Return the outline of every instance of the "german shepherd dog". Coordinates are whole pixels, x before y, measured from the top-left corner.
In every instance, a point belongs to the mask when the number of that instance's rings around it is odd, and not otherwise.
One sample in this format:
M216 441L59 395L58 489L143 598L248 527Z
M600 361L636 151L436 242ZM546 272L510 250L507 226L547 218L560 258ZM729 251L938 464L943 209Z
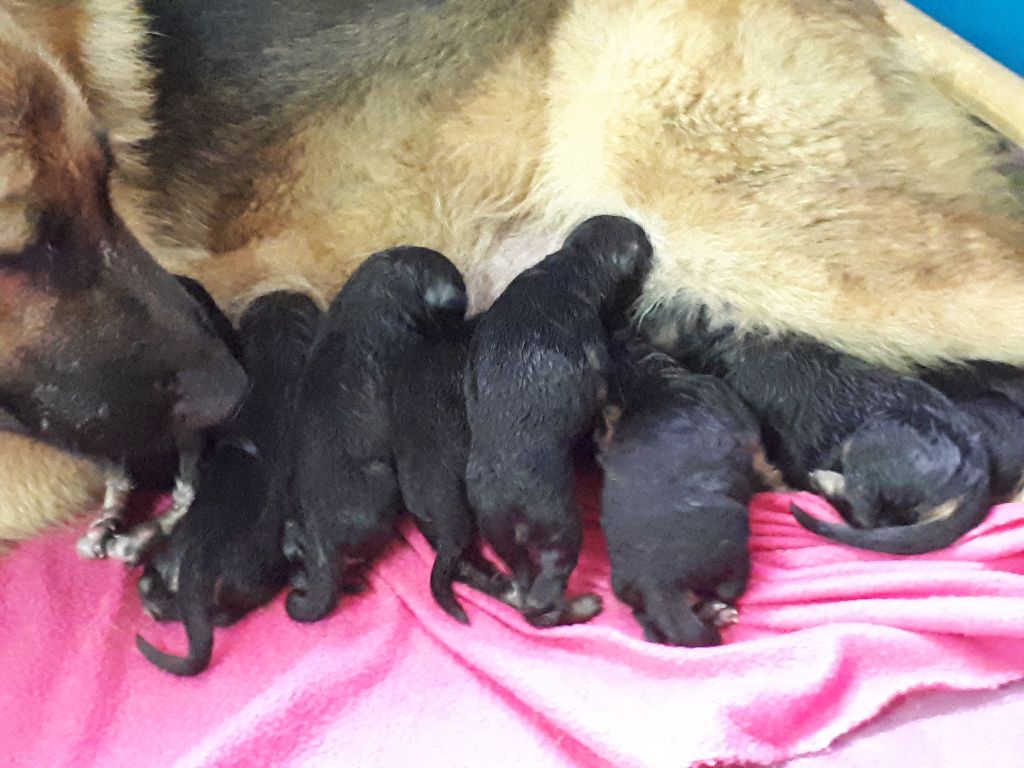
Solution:
M671 337L676 309L699 299L715 323L753 333L796 332L878 365L905 369L964 359L1024 364L1024 211L995 165L993 135L944 94L870 0L241 0L0 0L0 397L7 425L82 455L119 458L183 427L213 422L230 412L244 387L237 367L195 318L196 307L156 264L198 278L229 311L274 288L295 287L331 296L368 253L410 242L456 255L475 309L485 307L515 275L557 246L576 223L596 213L629 215L650 233L657 261L638 311L658 310ZM97 472L66 455L10 435L0 443L0 531L21 537L96 497ZM33 451L34 478L16 471Z

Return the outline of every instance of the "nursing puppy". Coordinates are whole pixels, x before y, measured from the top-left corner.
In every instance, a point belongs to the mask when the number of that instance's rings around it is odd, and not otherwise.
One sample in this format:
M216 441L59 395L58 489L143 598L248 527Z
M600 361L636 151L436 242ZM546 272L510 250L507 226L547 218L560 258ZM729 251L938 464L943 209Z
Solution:
M469 622L451 587L456 578L484 593L519 607L510 582L481 554L475 516L466 498L465 477L469 438L463 387L464 372L474 322L465 322L466 298L464 289L447 299L436 297L436 310L425 315L416 327L414 339L394 377L391 404L395 465L404 504L436 552L430 579L431 592L439 605L457 621Z
M138 585L144 604L158 619L182 618L189 638L189 654L182 658L163 653L138 636L138 649L157 666L178 675L196 675L207 667L211 658L214 625L229 624L273 597L286 584L288 565L281 548L285 507L279 482L290 454L291 404L320 314L314 302L302 293L278 292L256 299L243 314L239 328L241 360L252 381L252 389L235 418L219 430L199 466L200 485L193 505L172 533L166 548L156 556Z
M702 602L732 604L744 593L750 569L748 504L752 494L762 486L757 471L765 465L758 424L746 405L719 378L691 373L635 336L618 333L610 348L609 402L604 410L605 430L598 440L604 476L601 519L611 560L613 589L618 597L632 608L649 641L693 647L721 644L719 629L698 617L693 607ZM736 613L723 605L719 613Z
M797 520L810 530L849 545L890 554L918 554L945 548L985 519L989 489L989 458L978 425L941 393L917 379L898 376L851 359L814 342L795 339L765 339L751 335L725 342L706 352L736 392L746 400L762 422L769 451L790 484L812 489L826 496L855 528L821 522L792 506Z
M297 621L317 621L329 613L338 601L340 579L352 565L373 559L392 537L401 500L392 451L391 388L393 375L401 368L419 327L434 322L446 323L465 312L465 288L459 271L441 254L424 248L401 247L373 254L359 268L334 299L317 335L301 385L294 428L297 436L296 461L290 489L295 504L294 518L286 528L285 553L302 566L301 580L287 598L287 613Z
M652 263L652 247L642 228L624 217L601 216L587 220L572 232L561 249L514 279L481 320L473 336L465 380L466 403L471 439L467 470L467 488L471 505L477 510L481 534L510 568L528 621L540 627L589 619L600 611L599 599L591 594L568 605L564 592L578 560L582 531L574 496L574 479L570 453L575 437L590 430L606 393L607 326L619 324L639 292Z
M995 500L1009 500L1020 492L1024 473L1024 375L1019 368L989 363L975 363L967 365L929 372L922 376L923 380L941 391L974 419L981 428L991 459L990 491Z

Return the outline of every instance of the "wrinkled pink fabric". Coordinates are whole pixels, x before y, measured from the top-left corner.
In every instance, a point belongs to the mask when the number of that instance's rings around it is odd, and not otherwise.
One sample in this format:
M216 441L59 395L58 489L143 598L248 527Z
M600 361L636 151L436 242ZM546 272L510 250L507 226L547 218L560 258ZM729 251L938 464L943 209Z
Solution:
M23 546L0 563L0 743L5 759L24 766L449 766L684 766L706 762L770 763L822 749L906 692L928 688L985 689L1024 677L1024 506L999 505L981 526L948 551L914 558L895 558L846 548L809 535L789 517L787 496L763 494L752 505L754 571L749 591L741 603L741 624L726 632L726 646L710 649L673 649L645 643L628 610L610 595L607 557L594 508L596 483L588 477L581 492L588 509L585 549L572 588L599 591L607 600L604 614L587 626L533 630L511 611L459 587L473 626L460 626L433 604L428 588L430 548L410 525L372 571L368 592L345 600L332 618L314 625L297 625L285 616L280 599L231 628L217 631L213 664L199 679L176 679L149 665L134 648L135 631L175 653L185 649L181 625L158 625L142 613L135 590L136 574L115 563L81 562L74 553L75 530L58 532ZM824 502L802 493L799 497L812 514L837 519Z

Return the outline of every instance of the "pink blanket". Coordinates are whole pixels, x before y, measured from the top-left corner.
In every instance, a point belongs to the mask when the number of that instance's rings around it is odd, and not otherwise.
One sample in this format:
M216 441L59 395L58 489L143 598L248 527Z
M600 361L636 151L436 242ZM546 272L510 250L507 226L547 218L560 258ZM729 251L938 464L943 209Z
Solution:
M606 597L606 612L590 625L534 631L509 609L461 589L473 626L458 625L433 604L427 587L430 548L410 526L372 572L369 592L345 600L337 614L317 625L298 625L287 620L280 600L217 635L213 665L201 678L180 681L148 665L133 647L135 631L178 653L185 638L180 625L160 626L142 614L134 588L137 575L114 563L83 563L74 554L75 531L63 531L24 546L0 563L0 659L0 740L5 758L26 766L408 766L683 766L708 762L769 763L821 749L905 692L926 688L985 689L1024 677L1024 507L998 506L983 525L947 552L902 559L848 549L814 537L791 520L785 495L762 495L752 505L754 573L739 626L726 631L727 645L712 649L672 649L644 643L629 612L609 594L607 560L594 509L596 482L586 478L582 494L589 508L585 551L572 587L597 590ZM803 494L800 499L814 515L835 517L823 502Z

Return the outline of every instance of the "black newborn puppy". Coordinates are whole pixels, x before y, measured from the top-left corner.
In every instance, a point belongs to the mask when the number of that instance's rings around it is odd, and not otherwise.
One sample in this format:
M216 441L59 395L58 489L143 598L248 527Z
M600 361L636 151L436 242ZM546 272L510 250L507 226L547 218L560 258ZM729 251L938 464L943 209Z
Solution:
M286 555L303 566L303 579L287 597L287 613L297 621L316 621L328 614L338 602L339 583L347 567L375 558L393 535L401 500L393 459L393 431L391 427L391 386L394 373L401 369L420 327L464 315L466 290L458 270L441 254L424 248L400 247L372 255L358 268L333 301L315 341L299 393L295 426L298 442L291 489L296 515L287 527L285 538Z
M772 455L790 484L807 486L829 498L854 528L822 522L792 506L797 520L811 531L859 548L894 554L918 554L944 548L985 519L989 487L989 458L976 423L943 395L920 380L877 369L811 341L747 336L720 345L714 353L729 385L744 398L761 420Z
M239 327L240 360L251 378L252 388L234 419L216 431L210 448L204 453L199 466L199 488L193 504L172 533L165 549L152 560L139 584L144 604L158 618L182 617L189 639L189 654L183 658L165 654L137 636L138 649L157 666L178 675L196 675L208 666L212 651L213 625L226 625L269 600L286 584L288 565L281 549L285 506L280 490L290 454L291 404L321 312L307 295L279 291L256 299L243 314Z
M991 459L991 494L998 500L1008 500L1020 492L1024 471L1024 372L1014 367L992 363L979 362L969 365L930 371L922 375L923 380L941 391L963 410L975 419L981 428Z
M511 583L480 552L475 516L466 498L465 475L469 438L463 389L463 376L474 322L463 321L467 300L464 291L442 308L423 317L405 357L394 376L392 394L393 443L396 469L404 504L437 553L430 577L431 592L439 605L459 622L469 622L451 587L457 579L486 594L516 605Z
M758 471L766 466L758 424L744 402L716 377L690 373L645 342L619 334L610 347L609 403L605 408L605 434L598 440L604 475L601 518L611 560L613 589L618 597L632 608L649 641L693 647L721 644L720 631L699 619L693 607L704 601L734 604L746 589L750 568L748 502L763 485Z
M468 494L484 537L511 569L525 617L538 627L589 619L601 611L599 599L591 594L568 605L565 596L566 585L578 559L582 535L569 451L576 436L590 431L606 393L607 326L621 323L652 265L652 247L641 227L622 217L601 216L588 220L574 230L561 249L515 278L480 321L472 340L465 385L471 440L467 469Z

